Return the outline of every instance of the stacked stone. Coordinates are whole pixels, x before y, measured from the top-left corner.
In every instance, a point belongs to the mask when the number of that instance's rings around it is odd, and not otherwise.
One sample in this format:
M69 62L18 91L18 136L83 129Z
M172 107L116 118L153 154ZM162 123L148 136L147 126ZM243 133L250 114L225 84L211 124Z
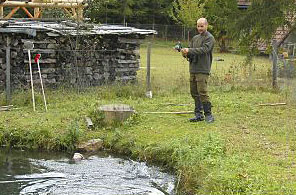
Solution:
M34 61L34 56L39 53L41 57L39 62L40 64L43 82L47 86L53 86L68 85L72 86L77 85L85 87L117 82L126 82L135 81L137 72L139 68L140 60L139 50L141 37L134 35L82 35L76 36L55 34L42 31L38 31L36 36L32 37L27 35L12 33L0 33L0 42L5 43L8 36L10 40L9 46L10 46L11 88L18 88L29 87L30 80L28 50L24 49L23 45L25 41L30 41L34 43L34 48L30 51L32 60L33 78L36 83L40 82L37 65ZM6 47L3 43L0 52L0 88L5 88L6 51Z
M9 46L10 56L10 66L11 82L11 86L12 88L16 86L21 85L25 82L26 78L24 72L26 68L23 63L24 55L22 51L22 45L21 41L22 37L20 34L0 34L0 41L2 44L0 50L0 88L4 88L5 86L6 72L6 56L7 58L6 52L7 46Z
M135 81L136 79L136 74L140 64L140 55L139 51L140 47L140 39L130 39L119 37L118 41L120 46L117 50L119 53L117 60L118 65L115 69L115 80L118 81L124 82L129 81Z

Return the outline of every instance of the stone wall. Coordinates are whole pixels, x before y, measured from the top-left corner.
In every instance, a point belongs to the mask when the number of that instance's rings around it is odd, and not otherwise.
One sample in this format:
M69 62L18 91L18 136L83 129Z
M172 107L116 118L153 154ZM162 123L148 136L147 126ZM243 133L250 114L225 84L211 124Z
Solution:
M30 51L32 60L33 74L34 82L39 82L39 76L37 70L37 65L34 61L34 54L41 53L40 64L43 82L47 86L58 86L63 85L78 86L92 86L101 85L107 83L135 81L136 79L137 70L139 69L140 61L139 49L141 40L145 38L138 35L81 35L77 36L63 35L56 36L57 34L41 31L34 37L18 33L0 33L0 88L4 89L6 80L6 52L7 44L10 48L11 85L11 89L30 87L30 78L28 52L23 46L25 41L32 41L35 47Z

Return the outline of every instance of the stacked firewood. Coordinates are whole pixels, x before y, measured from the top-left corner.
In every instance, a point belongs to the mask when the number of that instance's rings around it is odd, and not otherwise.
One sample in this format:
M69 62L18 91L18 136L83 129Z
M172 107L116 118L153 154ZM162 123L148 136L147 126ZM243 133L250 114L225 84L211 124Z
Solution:
M55 33L49 33L45 31L37 31L37 35L34 37L17 33L0 33L0 88L5 88L6 78L7 54L11 60L9 64L10 68L11 88L25 88L30 86L29 62L29 53L31 57L33 72L33 78L34 82L40 82L38 72L37 65L34 60L35 54L41 54L40 63L43 82L46 86L59 86L63 85L74 86L78 85L83 87L100 85L108 83L136 81L136 72L139 68L140 60L139 49L141 40L138 36L126 35L81 35L77 36L67 35L63 35ZM28 50L23 47L26 41L31 41L34 45L33 49ZM7 53L7 47L9 47L9 56Z

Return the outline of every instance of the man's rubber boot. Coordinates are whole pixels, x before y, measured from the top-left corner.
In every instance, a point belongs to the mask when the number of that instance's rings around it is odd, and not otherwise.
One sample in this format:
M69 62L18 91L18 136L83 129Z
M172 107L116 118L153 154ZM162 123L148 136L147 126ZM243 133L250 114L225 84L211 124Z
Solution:
M211 108L212 106L210 102L206 102L202 104L204 105L203 106L205 117L205 121L208 123L213 123L214 121L215 120L213 114L212 116Z
M204 120L204 116L202 112L202 108L203 109L201 101L198 99L199 100L195 100L195 117L189 119L190 122L197 122L202 121Z

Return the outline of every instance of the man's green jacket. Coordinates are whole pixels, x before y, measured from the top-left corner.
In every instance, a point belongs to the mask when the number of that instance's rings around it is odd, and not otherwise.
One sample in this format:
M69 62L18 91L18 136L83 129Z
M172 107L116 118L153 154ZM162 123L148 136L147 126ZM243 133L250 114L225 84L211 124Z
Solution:
M212 34L207 31L202 34L195 35L191 41L189 46L189 50L187 56L189 59L190 63L190 67L189 69L190 73L199 73L210 74L211 66L213 57L212 54L215 41L215 40Z

